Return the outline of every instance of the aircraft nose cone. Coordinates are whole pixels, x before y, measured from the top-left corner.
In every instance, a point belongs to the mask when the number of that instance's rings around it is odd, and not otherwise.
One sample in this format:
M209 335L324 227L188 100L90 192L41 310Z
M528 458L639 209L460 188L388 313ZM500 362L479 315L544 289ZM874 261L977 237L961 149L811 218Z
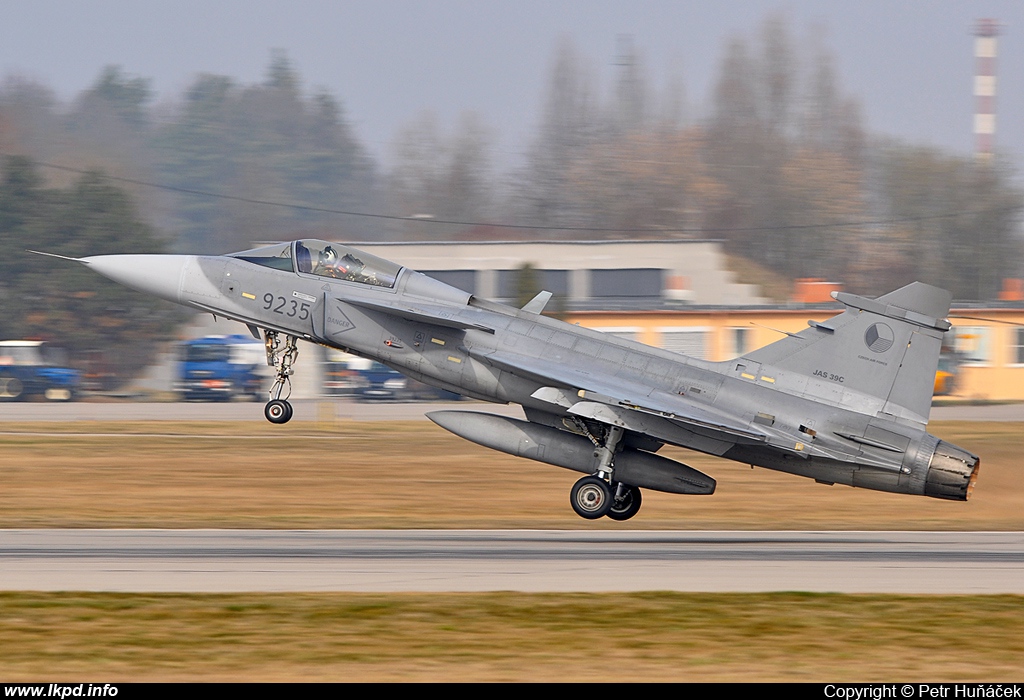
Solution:
M114 281L142 292L150 294L178 303L182 272L190 256L180 255L104 255L82 258L81 262L87 264L90 269Z

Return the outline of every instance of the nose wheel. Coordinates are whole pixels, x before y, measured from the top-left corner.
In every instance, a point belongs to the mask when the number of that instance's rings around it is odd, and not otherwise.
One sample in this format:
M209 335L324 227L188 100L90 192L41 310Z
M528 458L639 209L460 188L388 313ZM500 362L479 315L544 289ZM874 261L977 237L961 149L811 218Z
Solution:
M282 424L288 422L293 414L293 408L289 402L282 400L270 400L265 407L265 416L269 422L276 424Z
M268 365L275 367L275 381L269 393L270 399L265 407L265 416L270 423L281 424L288 422L293 417L293 409L288 400L291 392L291 382L290 378L294 371L293 366L298 356L297 340L296 336L286 335L283 344L279 334L275 331L266 330L265 335L265 343Z

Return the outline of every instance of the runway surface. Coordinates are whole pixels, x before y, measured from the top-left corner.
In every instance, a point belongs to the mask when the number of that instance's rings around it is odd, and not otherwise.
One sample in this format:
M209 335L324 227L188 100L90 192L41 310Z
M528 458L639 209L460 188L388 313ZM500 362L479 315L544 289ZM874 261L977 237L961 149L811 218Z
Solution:
M65 403L0 402L0 423L15 421L133 421L166 420L211 422L222 421L264 421L262 403L199 403L91 402ZM425 412L440 410L476 410L523 418L522 409L517 405L505 405L468 401L449 403L360 403L345 399L294 400L295 411L293 420L298 422L327 421L425 420ZM1024 421L1024 404L974 406L940 406L932 409L931 420Z
M586 592L661 590L705 592L807 591L857 593L1024 594L1024 533L651 531L378 530L372 531L165 530L0 530L0 589L162 592L322 591L413 592L527 591Z
M180 402L153 403L121 402L34 403L30 402L9 403L0 402L0 423L15 421L33 422L108 421L194 421L202 422L249 421L265 423L262 403L188 403ZM502 405L471 401L447 403L433 402L407 403L371 402L363 403L346 400L294 400L294 422L418 420L426 420L425 412L448 409L479 410L519 417L524 415L519 405Z

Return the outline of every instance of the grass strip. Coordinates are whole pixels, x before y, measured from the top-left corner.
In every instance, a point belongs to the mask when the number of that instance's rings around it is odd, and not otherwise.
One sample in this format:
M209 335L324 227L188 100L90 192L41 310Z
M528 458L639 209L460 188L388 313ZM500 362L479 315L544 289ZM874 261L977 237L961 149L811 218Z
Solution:
M626 594L220 594L182 595L0 592L0 677L7 681L420 681L661 681L980 682L1019 681L1024 662L1024 596L891 596L823 594L692 594L659 592Z
M1024 530L1024 479L1020 479L1019 455L1024 452L1024 430L1016 423L934 423L932 432L983 457L978 485L970 502L963 503L819 484L812 481L669 447L659 453L711 474L719 483L714 496L684 496L645 491L643 511L628 523L582 521L570 510L567 493L580 474L485 449L460 439L427 422L336 422L317 424L143 422L117 424L99 422L6 424L0 432L0 527L257 528L413 528L700 529Z

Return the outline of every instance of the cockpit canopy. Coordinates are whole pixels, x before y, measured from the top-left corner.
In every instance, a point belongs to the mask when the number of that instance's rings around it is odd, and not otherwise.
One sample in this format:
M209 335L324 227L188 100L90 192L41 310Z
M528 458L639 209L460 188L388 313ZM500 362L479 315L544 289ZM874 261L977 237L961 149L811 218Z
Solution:
M345 246L320 240L306 239L291 243L271 245L237 253L230 256L269 268L319 276L382 287L393 288L401 268L399 265Z
M269 268L286 271L293 271L292 258L292 243L281 243L230 254L229 256Z

